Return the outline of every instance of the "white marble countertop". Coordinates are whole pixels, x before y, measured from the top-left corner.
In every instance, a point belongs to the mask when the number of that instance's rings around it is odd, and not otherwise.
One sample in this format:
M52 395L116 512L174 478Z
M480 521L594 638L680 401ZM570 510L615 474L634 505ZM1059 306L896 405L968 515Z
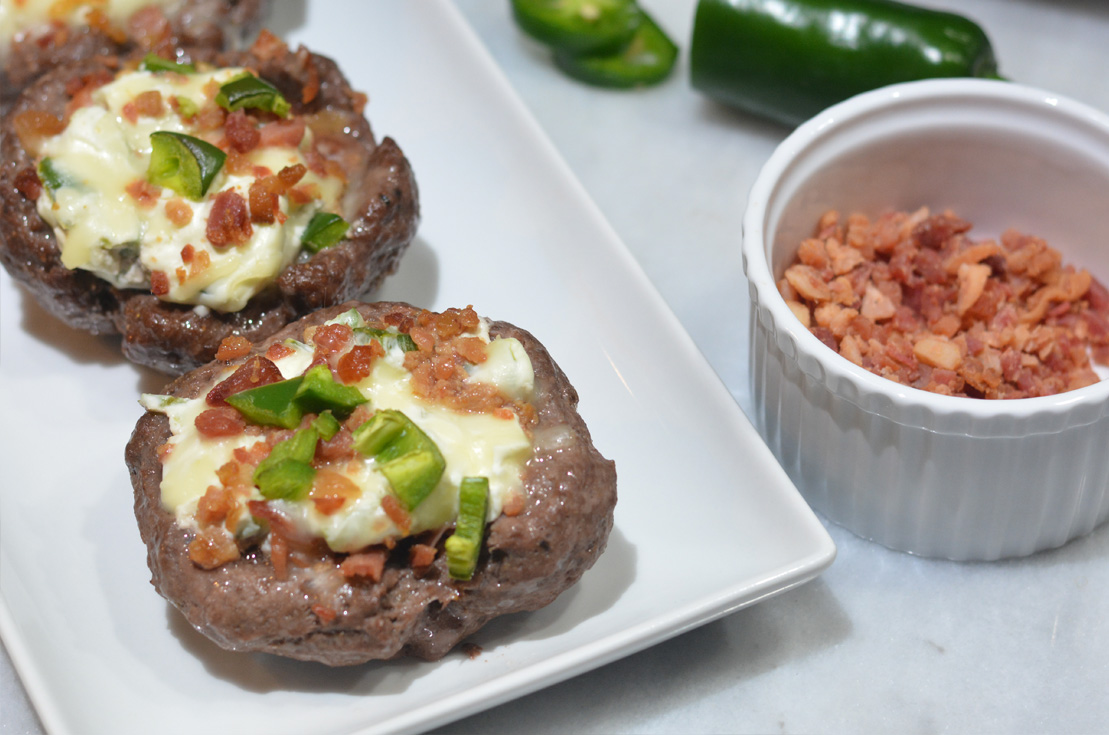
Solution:
M887 550L828 524L839 551L835 564L816 581L586 674L440 729L445 732L613 733L1048 732L1109 732L1109 627L1102 621L1109 606L1109 527L1055 550L1024 559L987 564L963 564L921 559ZM761 164L788 130L712 104L689 87L687 54L695 0L642 0L684 50L675 75L658 88L633 92L599 91L570 81L555 71L543 50L515 31L504 0L459 0L458 5L536 118L742 406L748 407L746 348L747 297L738 250L744 198ZM1109 5L1099 0L921 0L920 4L953 7L979 21L990 33L1005 76L1109 110L1109 85L1106 81ZM5 652L0 659L0 733L42 733Z

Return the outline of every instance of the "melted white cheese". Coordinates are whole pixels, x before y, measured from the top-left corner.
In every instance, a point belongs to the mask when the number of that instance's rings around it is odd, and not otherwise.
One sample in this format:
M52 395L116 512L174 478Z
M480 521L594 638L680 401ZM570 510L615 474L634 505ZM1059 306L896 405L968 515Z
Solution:
M489 414L463 413L423 400L412 393L410 373L403 369L403 350L397 346L375 363L372 373L357 385L374 410L393 409L400 410L436 443L447 465L437 488L411 513L411 534L452 523L457 514L458 488L464 476L483 476L489 479L488 521L498 517L509 498L522 491L522 471L533 450L531 444L517 417L505 419ZM176 516L179 526L194 527L197 503L211 485L218 485L217 469L232 459L235 448L252 446L258 438L245 435L220 439L204 438L195 429L193 421L207 406L203 398L184 400L144 395L143 406L168 415L173 433L172 448L163 466L162 504ZM328 516L319 512L312 501L270 501L286 512L302 530L324 539L334 551L349 552L405 535L382 510L381 501L391 488L370 457L359 461L332 465L328 469L342 473L358 486L361 496L346 502L339 511ZM487 359L481 366L479 379L494 383L508 396L529 397L535 380L529 357L516 339L495 339L487 343ZM286 378L302 374L312 359L312 348L291 339L285 343L296 351L276 363ZM249 513L244 513L242 524L250 524ZM253 499L263 499L255 487ZM486 324L481 333L488 340Z
M153 270L167 274L169 291L160 298L177 303L200 305L225 312L241 310L249 299L274 280L300 253L300 238L311 217L322 208L335 211L343 183L332 177L322 178L309 171L299 184L316 185L323 197L302 206L291 206L287 196L279 197L279 208L286 221L269 224L252 223L253 235L245 244L217 248L207 240L206 229L214 195L232 189L246 199L255 177L229 174L225 165L212 182L204 201L189 201L166 187L152 206L141 206L126 187L146 178L151 152L150 134L160 130L204 137L174 111L168 100L176 96L200 107L209 101L208 92L244 70L232 68L186 75L137 71L124 74L93 92L93 104L75 110L65 131L43 142L39 159L46 158L65 184L52 191L45 187L37 202L38 212L53 228L62 248L61 259L66 268L90 270L119 288L149 288ZM247 155L252 163L276 173L285 167L305 162L304 153L312 144L311 134L307 131L299 146L257 147ZM165 102L162 116L139 116L133 123L126 119L123 108L142 92L157 90ZM172 200L185 203L192 211L191 219L181 227L169 219L166 205ZM193 264L201 251L206 255L208 267L197 268L187 263L183 251L191 244ZM222 136L222 129L206 135L213 144Z

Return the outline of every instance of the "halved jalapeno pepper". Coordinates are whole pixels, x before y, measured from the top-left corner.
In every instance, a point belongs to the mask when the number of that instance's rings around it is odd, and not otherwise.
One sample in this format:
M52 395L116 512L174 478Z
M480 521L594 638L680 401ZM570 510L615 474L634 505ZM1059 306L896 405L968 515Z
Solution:
M569 76L592 85L608 87L625 88L655 84L665 79L674 67L678 54L678 47L646 12L640 10L641 20L629 43L616 53L602 55L592 54L577 54L556 48L554 59L557 66Z
M571 53L607 53L617 51L629 42L640 22L640 16L634 0L512 0L513 13L518 26L532 37L555 48Z
M226 154L214 145L195 137L170 131L156 131L150 135L152 150L147 176L150 183L170 189L192 200L200 200L207 192L212 182L226 160Z

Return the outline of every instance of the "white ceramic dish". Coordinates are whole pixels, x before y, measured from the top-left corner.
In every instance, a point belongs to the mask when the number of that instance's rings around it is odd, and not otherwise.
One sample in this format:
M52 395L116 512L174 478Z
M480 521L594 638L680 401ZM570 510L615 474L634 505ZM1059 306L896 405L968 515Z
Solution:
M975 224L972 236L997 236L1008 227L1045 238L1065 259L1109 284L1109 254L1104 237L1109 200L1109 117L1077 102L1015 84L977 80L938 80L895 86L863 95L831 108L799 128L777 148L753 185L744 221L744 267L752 286L751 375L756 423L789 474L817 510L862 536L894 548L930 556L983 560L1022 555L1057 546L1085 533L1109 517L1109 380L1054 397L993 401L942 396L902 386L869 373L823 346L791 313L774 285L823 212L829 209L878 215L885 210L948 209Z
M290 39L334 55L358 87L371 93L367 113L378 133L394 135L413 161L425 214L417 241L381 295L439 308L472 303L479 312L526 326L544 342L576 384L596 445L618 465L620 498L609 549L581 582L544 611L500 619L474 638L484 652L473 661L458 652L437 663L401 661L343 669L222 651L190 629L153 591L131 507L131 489L121 451L139 415L138 392L160 388L162 378L122 362L115 344L66 330L0 275L0 466L5 467L0 495L0 633L46 728L53 733L329 732L356 733L414 731L450 721L580 673L806 581L833 562L835 546L739 409L537 127L452 5L444 3L310 3L304 20L286 18L298 5L279 3L277 28L292 27Z

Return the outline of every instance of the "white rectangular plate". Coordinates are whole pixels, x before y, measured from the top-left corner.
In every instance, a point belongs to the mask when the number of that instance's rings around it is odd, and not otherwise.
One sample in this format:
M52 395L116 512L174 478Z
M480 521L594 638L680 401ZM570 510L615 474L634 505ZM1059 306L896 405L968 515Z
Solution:
M401 661L342 669L222 651L197 634L152 590L134 518L123 448L140 413L136 395L161 388L163 378L123 362L114 342L77 333L57 323L4 275L0 279L0 464L3 468L0 521L0 632L43 722L51 732L194 733L202 732L355 733L411 731L450 721L588 670L813 578L833 561L835 547L713 372L529 115L453 6L444 3L332 2L308 4L304 18L275 17L275 25L293 40L335 57L356 86L370 93L369 117L378 135L393 135L411 159L420 187L424 221L404 264L379 295L439 309L473 304L479 313L526 327L544 342L576 386L595 444L617 463L620 497L608 550L580 583L547 609L496 621L473 639L483 651L475 660L457 652L436 663Z

